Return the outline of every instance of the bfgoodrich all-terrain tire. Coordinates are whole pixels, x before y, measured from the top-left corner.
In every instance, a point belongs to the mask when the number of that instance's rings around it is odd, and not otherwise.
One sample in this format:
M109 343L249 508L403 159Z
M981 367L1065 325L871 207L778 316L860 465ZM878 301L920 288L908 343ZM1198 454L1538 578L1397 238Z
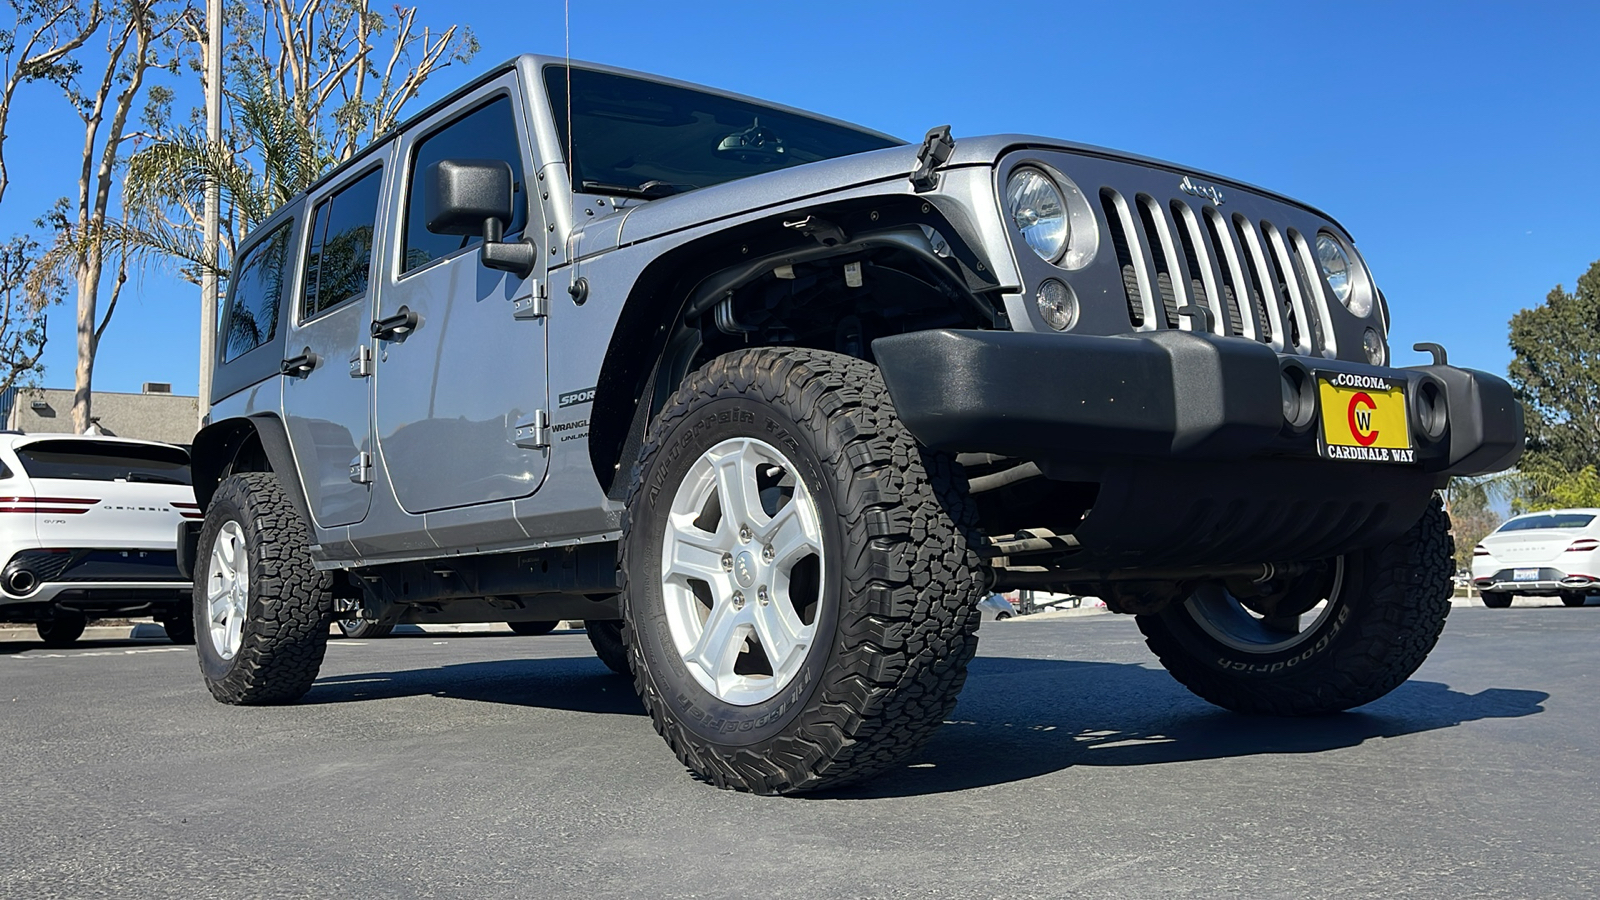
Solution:
M195 576L197 645L201 671L212 694L221 702L240 705L288 704L302 697L314 682L325 654L332 606L330 573L316 571L309 556L309 528L272 473L246 472L228 477L217 489L210 502L199 541Z
M1311 621L1301 630L1294 621L1257 619L1220 588L1199 592L1157 614L1137 617L1150 647L1173 676L1200 697L1228 709L1252 714L1303 715L1327 713L1364 705L1392 691L1417 669L1435 644L1451 607L1453 550L1447 514L1436 496L1420 520L1406 533L1388 545L1350 554L1329 563L1321 572L1326 603L1300 617Z
M584 624L586 633L597 656L612 672L622 675L630 675L627 646L623 634L623 622L619 620L586 620Z
M759 349L723 355L689 377L652 424L635 469L623 527L623 606L636 688L657 729L689 769L719 787L771 794L833 788L883 772L919 748L952 710L976 646L977 606L987 586L980 562L969 542L975 517L962 472L949 457L920 448L898 419L876 367L847 356L802 349Z

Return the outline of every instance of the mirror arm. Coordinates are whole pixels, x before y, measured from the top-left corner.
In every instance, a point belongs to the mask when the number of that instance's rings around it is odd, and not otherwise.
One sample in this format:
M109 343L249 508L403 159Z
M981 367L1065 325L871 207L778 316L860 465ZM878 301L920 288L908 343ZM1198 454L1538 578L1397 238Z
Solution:
M481 257L483 265L492 269L510 272L521 277L527 277L535 271L538 259L537 248L530 239L511 242L502 241L504 226L500 219L492 217L484 221L484 240Z
M508 242L501 241L485 242L482 248L482 263L489 268L509 272L525 278L533 274L536 269L538 260L538 251L536 245L529 238L518 241Z

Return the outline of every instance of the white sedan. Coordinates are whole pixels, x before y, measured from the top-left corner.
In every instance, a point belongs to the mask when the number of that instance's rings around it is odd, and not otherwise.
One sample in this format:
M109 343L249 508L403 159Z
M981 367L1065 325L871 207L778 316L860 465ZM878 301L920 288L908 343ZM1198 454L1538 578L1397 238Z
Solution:
M1551 510L1519 516L1508 520L1473 549L1472 580L1487 607L1503 608L1509 606L1514 595L1558 596L1566 606L1583 606L1591 592L1600 592L1600 508Z
M53 647L70 643L80 637L89 617L153 615L177 644L194 642L192 583L179 575L175 555L177 525L183 519L201 519L191 486L188 455L183 448L167 444L109 437L17 433L0 433L0 620L35 623L41 639Z

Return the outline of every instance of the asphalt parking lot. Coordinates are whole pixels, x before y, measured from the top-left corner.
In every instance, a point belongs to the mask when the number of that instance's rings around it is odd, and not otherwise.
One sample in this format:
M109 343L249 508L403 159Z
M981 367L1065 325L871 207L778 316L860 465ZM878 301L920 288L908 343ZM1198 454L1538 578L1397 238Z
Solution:
M1131 619L1110 615L984 624L979 656L955 716L907 768L855 790L819 798L766 798L722 792L692 780L654 733L626 682L594 660L582 633L540 637L429 635L331 644L321 680L300 706L243 710L213 703L199 680L192 650L158 642L92 641L58 652L27 641L0 642L0 847L0 897L961 897L1592 897L1600 878L1598 608L1456 608L1437 651L1407 685L1361 711L1315 720L1259 720L1223 713L1190 696L1154 664Z

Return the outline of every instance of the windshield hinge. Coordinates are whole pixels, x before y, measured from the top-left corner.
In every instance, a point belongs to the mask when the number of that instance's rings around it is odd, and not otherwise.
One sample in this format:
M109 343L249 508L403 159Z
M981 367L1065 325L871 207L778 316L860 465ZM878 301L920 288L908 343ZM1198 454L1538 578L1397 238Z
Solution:
M513 300L513 318L519 320L537 319L547 317L549 310L548 296L543 282L534 279L532 292L528 295Z
M516 422L513 440L516 447L531 450L549 447L548 428L548 418L545 410L539 409Z
M950 125L944 125L929 130L917 155L916 164L909 177L914 190L919 193L935 188L938 182L936 170L950 158L955 147Z

